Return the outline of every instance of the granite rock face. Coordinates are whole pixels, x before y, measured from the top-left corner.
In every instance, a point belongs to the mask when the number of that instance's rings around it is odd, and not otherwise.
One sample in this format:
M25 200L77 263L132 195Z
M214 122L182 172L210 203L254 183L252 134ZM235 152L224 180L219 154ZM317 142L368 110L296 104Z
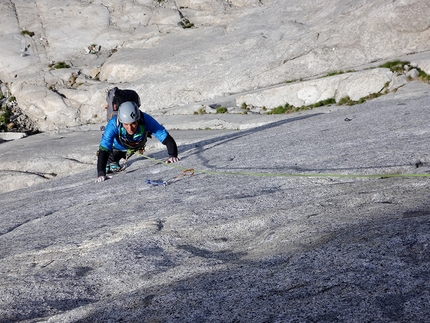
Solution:
M428 126L430 84L420 81L420 70L430 74L428 1L337 0L311 1L218 0L136 1L97 0L35 1L14 0L0 2L0 86L7 102L14 102L43 133L0 143L0 322L141 322L150 323L173 322L427 322L430 315L430 213L429 209L430 131ZM142 97L143 109L154 115L177 140L181 162L172 165L159 162L167 159L164 145L150 138L145 156L133 155L126 170L101 183L96 183L96 153L102 133L99 128L104 121L105 91L114 86L135 88ZM353 106L333 104L289 114L268 115L263 108L289 103L298 107L328 98L357 100L371 93L385 94ZM396 71L378 66L386 60L409 61ZM227 106L229 114L208 113Z
M178 164L165 164L140 156L133 156L127 170L102 183L96 183L95 153L101 132L97 129L40 134L0 144L1 167L8 165L9 171L0 170L2 187L6 185L5 174L31 186L1 193L0 250L0 321L6 322L289 322L426 322L430 314L430 225L429 216L430 134L428 124L430 85L411 81L396 91L360 105L348 106L328 106L287 115L266 116L265 124L239 130L171 131L178 141L181 160ZM171 116L164 119L181 123L185 116L199 125L218 115ZM159 160L166 159L166 150L151 145L145 156ZM242 125L263 116L227 114L225 120L242 119ZM65 173L52 174L55 167ZM167 186L146 183L166 182Z
M335 71L351 69L374 62L384 61L430 50L428 42L430 35L430 10L426 0L398 1L393 2L362 0L353 2L344 0L308 1L186 1L90 1L69 0L60 2L15 0L1 3L2 16L0 23L0 80L16 98L21 110L42 131L102 122L104 117L105 92L114 86L136 89L143 99L143 110L159 114L176 109L192 115L196 106L220 102L226 97L264 89L288 81L304 79ZM428 55L419 62L421 69L429 71L429 59ZM234 99L228 102L234 107L236 103Z

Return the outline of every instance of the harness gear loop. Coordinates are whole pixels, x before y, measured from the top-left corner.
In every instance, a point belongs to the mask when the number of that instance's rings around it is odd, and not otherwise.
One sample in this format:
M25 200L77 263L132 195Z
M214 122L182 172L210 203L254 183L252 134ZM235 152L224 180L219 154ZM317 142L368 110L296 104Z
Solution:
M130 157L131 157L136 153L140 154L140 156L141 154L142 156L145 151L145 147L141 147L136 150L132 149L128 149L126 153L126 162L128 161Z

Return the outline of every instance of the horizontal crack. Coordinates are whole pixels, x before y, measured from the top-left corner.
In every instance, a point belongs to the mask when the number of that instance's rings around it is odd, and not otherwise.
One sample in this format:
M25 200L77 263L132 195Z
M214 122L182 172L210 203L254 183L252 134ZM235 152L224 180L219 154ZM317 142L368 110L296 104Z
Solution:
M62 157L66 160L72 161L80 164L89 165L93 165L93 163L90 163L81 161L74 158Z
M46 179L50 179L57 176L57 174L53 172L51 173L36 172L28 171L10 170L0 170L0 172L9 172L25 174L35 175Z

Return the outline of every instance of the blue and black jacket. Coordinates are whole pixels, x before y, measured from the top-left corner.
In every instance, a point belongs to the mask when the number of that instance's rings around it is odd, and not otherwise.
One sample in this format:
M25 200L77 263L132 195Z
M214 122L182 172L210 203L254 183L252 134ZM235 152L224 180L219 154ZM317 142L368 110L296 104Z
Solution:
M135 151L145 147L148 134L152 135L159 140L162 144L166 145L168 153L170 157L177 157L178 151L176 143L165 128L149 115L141 112L138 128L134 135L130 135L128 134L122 124L117 121L117 116L112 117L108 123L103 134L100 144L99 149L97 167L98 176L102 176L106 175L106 166L110 153L114 150L125 151L130 150Z

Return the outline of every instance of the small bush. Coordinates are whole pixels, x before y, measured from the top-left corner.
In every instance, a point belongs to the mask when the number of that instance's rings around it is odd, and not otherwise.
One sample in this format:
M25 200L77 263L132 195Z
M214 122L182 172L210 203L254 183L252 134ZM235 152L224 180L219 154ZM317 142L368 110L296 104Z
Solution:
M181 25L183 29L191 28L195 25L194 24L190 22L187 18L182 18L180 23L178 24Z
M341 98L337 104L340 105L354 105L355 103L355 101L351 100L352 99L348 96Z
M404 69L404 66L410 64L409 62L405 61L396 60L394 61L387 62L379 66L381 68L388 68L394 73L403 73Z
M337 105L347 105L351 106L356 104L360 104L364 103L368 100L374 99L383 95L384 94L381 90L381 92L373 93L361 98L357 101L353 100L348 96L340 99Z
M53 64L50 64L49 67L55 69L69 68L70 66L64 62L57 62Z
M327 105L335 104L336 102L334 98L330 98L328 99L319 101L313 104L305 106L297 107L288 104L288 103L283 106L279 106L268 112L266 113L269 114L284 114L288 113L301 111L305 110L309 110L315 108ZM263 110L266 110L265 106L264 108L263 106Z
M279 106L268 112L266 113L269 114L284 114L292 112L295 108L295 107L290 105L287 103L283 106Z
M418 71L419 72L418 79L424 82L430 82L430 75L429 75L423 71L419 68L416 68Z
M241 108L243 111L245 115L246 113L246 112L251 110L251 109L246 103L242 103Z
M27 36L33 37L35 34L36 33L25 30L22 30L21 33L23 35L29 35Z
M328 99L316 102L316 103L309 106L311 108L315 108L328 105L333 104L337 103L336 102L334 98L329 98L331 99Z
M194 115L202 115L207 113L205 109L204 108L200 108L199 110L194 112Z
M227 108L223 107L219 107L217 108L216 109L216 114L223 114L228 112Z
M358 102L361 103L366 102L364 101L369 100L374 99L379 97L384 94L380 92L376 92L378 93L372 93L365 97L360 99Z
M9 123L10 119L10 112L7 108L4 108L0 109L0 130L4 130L6 129L6 125Z

